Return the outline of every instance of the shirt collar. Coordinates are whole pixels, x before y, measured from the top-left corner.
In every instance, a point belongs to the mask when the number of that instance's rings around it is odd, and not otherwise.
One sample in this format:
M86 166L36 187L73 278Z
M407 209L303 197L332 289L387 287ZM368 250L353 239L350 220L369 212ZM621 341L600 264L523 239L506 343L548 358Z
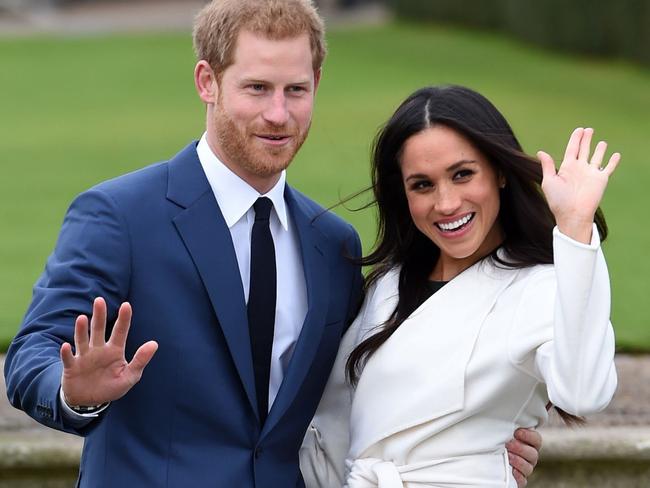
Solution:
M227 225L229 229L245 215L259 197L264 196L271 200L277 216L284 230L288 230L288 221L286 205L284 198L284 191L286 183L286 171L283 170L278 181L270 191L263 195L238 176L220 161L210 148L204 132L196 148L199 159Z

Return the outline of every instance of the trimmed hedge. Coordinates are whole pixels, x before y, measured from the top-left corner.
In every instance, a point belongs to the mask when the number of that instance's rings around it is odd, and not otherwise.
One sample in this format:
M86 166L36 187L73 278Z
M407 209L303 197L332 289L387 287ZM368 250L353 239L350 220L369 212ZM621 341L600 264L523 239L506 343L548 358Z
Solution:
M504 31L530 42L555 49L589 54L628 58L650 65L650 0L386 0L399 17L423 21L440 21Z

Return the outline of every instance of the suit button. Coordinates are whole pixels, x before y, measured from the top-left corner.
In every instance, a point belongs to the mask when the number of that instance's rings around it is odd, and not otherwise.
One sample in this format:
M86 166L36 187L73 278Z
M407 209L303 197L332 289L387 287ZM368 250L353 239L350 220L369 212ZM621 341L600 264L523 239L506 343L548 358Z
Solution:
M257 447L254 452L254 455L255 459L258 459L261 455L263 451L264 450L260 447Z

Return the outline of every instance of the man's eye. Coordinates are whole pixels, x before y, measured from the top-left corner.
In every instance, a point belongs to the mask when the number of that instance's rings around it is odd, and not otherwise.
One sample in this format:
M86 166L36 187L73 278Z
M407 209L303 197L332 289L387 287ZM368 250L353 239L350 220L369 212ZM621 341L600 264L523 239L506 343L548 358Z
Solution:
M306 92L306 88L301 86L293 86L288 88L289 92L296 94L302 94L300 93Z
M264 85L260 84L252 84L247 87L253 91L262 91L265 89Z

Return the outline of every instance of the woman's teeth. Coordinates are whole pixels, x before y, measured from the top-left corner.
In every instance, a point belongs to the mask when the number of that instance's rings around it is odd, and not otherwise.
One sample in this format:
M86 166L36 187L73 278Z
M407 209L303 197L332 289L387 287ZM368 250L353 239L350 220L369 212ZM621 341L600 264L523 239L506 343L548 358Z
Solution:
M468 223L474 217L475 213L471 213L461 218L456 221L447 223L436 223L435 225L442 230L448 232L457 230Z

